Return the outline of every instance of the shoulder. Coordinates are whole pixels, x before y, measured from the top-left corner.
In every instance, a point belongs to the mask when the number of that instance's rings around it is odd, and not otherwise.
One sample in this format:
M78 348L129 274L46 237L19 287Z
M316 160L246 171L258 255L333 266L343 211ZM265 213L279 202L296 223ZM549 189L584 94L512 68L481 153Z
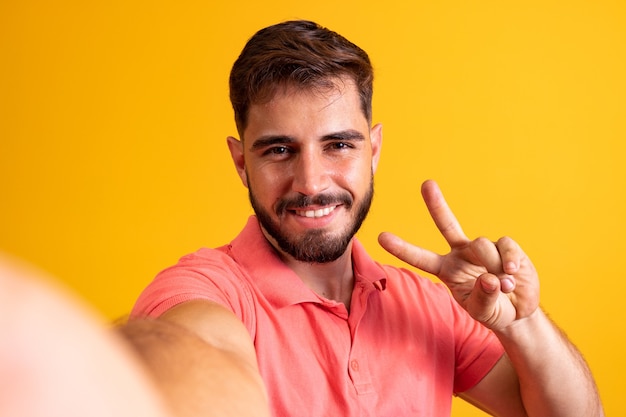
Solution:
M183 256L172 266L160 273L173 269L195 268L200 272L205 270L224 269L237 269L238 265L234 259L229 254L231 247L229 244L218 248L201 248L196 251Z
M229 247L225 246L217 249L204 248L180 258L177 263L159 272L155 278L153 284L166 282L184 286L195 285L199 287L213 283L218 283L223 286L226 282L238 283L241 282L245 275L244 268L235 261L229 254Z
M245 271L228 253L229 247L225 246L217 249L202 248L193 253L183 256L176 264L161 271L148 286L144 289L139 297L133 310L132 316L159 316L170 309L182 303L194 300L205 300L220 304L242 318L251 314L253 293L250 288Z

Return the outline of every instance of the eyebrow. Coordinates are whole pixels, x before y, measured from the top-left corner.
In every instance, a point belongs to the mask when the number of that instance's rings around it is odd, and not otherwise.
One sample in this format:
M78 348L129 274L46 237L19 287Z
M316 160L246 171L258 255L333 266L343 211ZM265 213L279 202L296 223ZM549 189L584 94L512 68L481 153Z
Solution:
M289 144L297 141L294 137L286 135L269 135L267 136L262 136L258 138L252 143L251 148L252 151L279 144ZM344 131L335 132L325 135L321 139L322 141L341 140L363 141L365 138L363 134L356 130L349 129Z
M263 136L254 140L251 146L252 151L264 148L270 146L278 144L286 144L295 142L295 139L292 137L284 135L270 135L268 136Z
M361 141L366 140L364 136L360 131L350 129L348 130L336 132L323 136L322 140L350 140Z

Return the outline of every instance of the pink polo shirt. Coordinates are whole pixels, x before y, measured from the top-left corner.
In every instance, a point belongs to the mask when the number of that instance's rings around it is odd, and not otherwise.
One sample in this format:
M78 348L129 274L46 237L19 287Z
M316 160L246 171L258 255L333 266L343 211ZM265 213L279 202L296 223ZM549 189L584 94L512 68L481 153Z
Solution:
M397 416L450 416L451 395L471 388L485 376L503 354L503 349L493 334L469 316L450 296L447 288L407 270L378 264L369 257L359 242L355 240L352 253L355 281L350 314L343 305L320 297L303 284L297 275L283 264L262 234L256 218L252 216L243 230L229 245L214 249L202 249L181 259L178 264L161 272L139 297L132 315L156 317L179 303L196 299L205 299L219 303L234 312L246 326L255 345L261 374L265 382L274 416L374 417Z

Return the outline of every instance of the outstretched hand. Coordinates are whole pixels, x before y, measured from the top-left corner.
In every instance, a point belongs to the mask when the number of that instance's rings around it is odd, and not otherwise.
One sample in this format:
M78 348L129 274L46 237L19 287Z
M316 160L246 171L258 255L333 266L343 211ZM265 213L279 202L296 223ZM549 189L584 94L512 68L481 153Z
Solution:
M450 252L444 256L411 244L388 232L382 233L379 237L379 242L383 248L401 260L413 266L436 276L449 287L456 301L464 307L474 319L494 330L502 330L516 320L529 316L539 307L539 283L536 271L530 260L515 241L507 237L500 238L496 243L484 238L469 240L445 200L437 184L430 179L422 185L422 195L432 218L450 247Z

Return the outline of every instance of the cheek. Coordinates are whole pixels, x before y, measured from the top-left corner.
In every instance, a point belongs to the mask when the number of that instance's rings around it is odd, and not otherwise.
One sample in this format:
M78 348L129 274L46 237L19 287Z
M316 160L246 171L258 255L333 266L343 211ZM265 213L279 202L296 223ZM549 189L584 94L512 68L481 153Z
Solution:
M248 176L248 184L257 199L265 201L274 200L288 187L288 176L283 172L268 169L261 171L256 170L251 170Z
M372 174L372 167L369 161L366 162L356 161L348 168L338 171L337 178L341 178L341 181L349 188L361 188L369 184Z

